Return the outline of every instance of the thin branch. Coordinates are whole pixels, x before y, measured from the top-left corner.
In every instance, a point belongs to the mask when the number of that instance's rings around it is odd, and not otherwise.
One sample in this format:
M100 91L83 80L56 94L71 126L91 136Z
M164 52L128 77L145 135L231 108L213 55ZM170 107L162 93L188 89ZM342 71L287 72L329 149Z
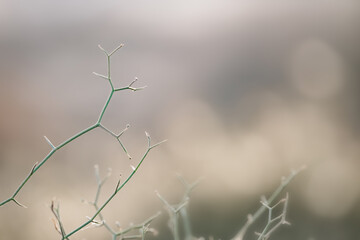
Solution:
M163 197L158 193L160 192L155 191L156 194L163 203L168 211L170 218L169 224L170 228L171 229L175 240L180 240L179 225L179 221L178 219L179 213L182 218L184 226L185 236L185 240L189 240L193 239L190 221L187 211L186 207L189 203L190 199L189 196L194 187L199 183L201 179L199 179L193 183L189 184L181 175L177 175L179 181L183 184L185 188L185 192L183 197L181 201L176 205L172 205Z
M116 189L103 204L104 205L101 205L93 216L87 221L74 230L65 236L68 237L69 237L85 227L93 221L101 212L107 205L116 195L127 183L134 175L137 171L145 159L152 148L148 147L140 161L136 167L122 184L118 183Z
M106 76L95 72L94 72L93 73L93 74L106 80L110 79Z
M12 201L19 206L25 208L26 208L28 207L24 205L19 202L14 198L11 198L11 202Z
M137 87L132 87L133 84L137 81L138 81L138 78L135 78L128 86L120 88L114 89L114 91L130 90L135 91L133 92L145 89L147 86L140 87L136 88Z
M160 145L161 144L162 144L168 141L166 138L165 140L163 140L155 144L150 146L150 149L154 148Z
M130 155L125 146L120 139L120 138L127 130L130 126L128 123L125 128L118 134L116 134L110 130L106 128L103 124L98 125L106 132L108 133L116 139L119 143L123 150L126 154L129 159L132 159L131 155Z
M120 44L119 46L112 51L109 55L110 57L112 55L118 50L124 46L124 44Z
M129 84L129 87L131 87L137 80L138 82L138 78L136 76L133 81Z
M127 124L125 128L118 134L117 133L116 137L119 138L130 128L130 124Z
M117 237L122 236L123 240L124 239L130 237L130 236L123 236L123 234L124 235L134 230L140 229L144 229L144 227L148 227L151 222L156 218L161 215L161 212L157 212L157 213L147 219L143 222L139 224L135 225L133 225L123 230L122 230L115 234Z
M246 234L249 227L265 212L267 208L263 205L253 214L249 214L246 223L244 224L240 230L232 240L243 240L245 235ZM282 179L280 184L267 201L268 204L272 204L272 203L279 195L283 190L291 181L294 177L306 168L306 166L302 166L302 167L296 170L291 171L290 175L287 177Z
M204 178L199 178L195 181L193 183L189 183L184 179L182 175L178 174L177 173L177 177L180 182L181 182L185 189L185 192L183 198L185 200L190 197L190 195L193 190Z
M52 156L55 152L84 134L98 127L98 125L93 125L73 136L68 139L61 144L51 150L48 154L40 163L36 163L33 167L31 171L21 183L16 190L12 196L5 200L0 203L0 207L11 201L13 201L16 203L18 202L13 200L35 172L37 172L40 167ZM21 203L19 206L23 206Z
M106 56L110 56L109 55L105 49L99 44L98 46L100 50L104 52L106 55Z
M13 202L20 206L25 206L19 203L15 198L19 192L24 186L35 172L37 172L44 163L48 161L53 154L60 149L81 136L91 131L100 126L101 128L110 133L113 133L109 130L105 130L101 122L109 104L115 91L124 90L122 89L115 89L111 80L110 73L110 56L113 54L123 46L123 43L116 48L109 54L101 45L98 45L99 49L105 53L107 57L108 69L108 75L107 77L103 75L94 72L93 74L100 77L107 79L109 82L111 87L111 91L99 115L98 120L95 124L81 131L73 136L69 138L59 145L55 147L45 135L45 139L52 148L52 149L43 159L40 163L34 166L30 174L26 176L26 177L20 184L12 196L8 198L1 202L0 203L0 207L10 202ZM123 149L129 158L131 159L131 157L122 143L119 138L123 134L124 130L121 133L115 136ZM137 79L137 78L130 83L128 87L123 89L129 89L135 91L143 89L141 88L133 88L132 85Z
M164 198L156 191L155 193L164 204L166 208L168 211L170 217L169 226L172 231L173 237L174 235L174 240L180 240L179 228L178 213L179 212L181 208L176 208L169 204L165 198ZM182 205L179 207L184 207L187 203L187 201L185 205L184 205L180 203Z
M97 165L95 165L95 176L97 180L98 186L94 202L86 202L93 206L98 213L100 220L101 221L95 220L95 217L87 217L89 223L94 224L91 226L99 227L103 226L110 232L113 237L113 239L115 239L119 236L123 236L122 238L123 239L127 238L128 239L132 238L130 237L132 236L124 236L125 234L133 230L137 230L141 231L141 235L137 235L140 239L147 231L151 231L148 227L151 222L162 213L160 212L159 212L144 221L143 223L131 226L125 229L118 232L114 231L106 222L103 217L101 213L101 210L98 205L98 197L102 186L106 180L109 176L109 174L101 180L100 176L99 175L99 169ZM117 193L120 186L120 180L119 180L116 186L115 190L113 194L114 195ZM85 227L85 226L81 229L86 229L90 227ZM69 233L69 235L64 237L69 237L70 235Z
M69 239L66 236L66 234L62 223L60 217L59 206L58 204L55 208L55 202L54 199L51 203L51 204L50 208L52 212L56 219L57 223L57 225L53 219L53 221L55 228L62 237L62 239Z
M44 137L45 139L52 148L53 149L55 149L56 148L49 139L45 136Z
M162 196L158 191L155 191L155 193L158 197L170 211L175 213L176 211L174 207L168 203L168 201L163 197Z
M270 207L267 203L263 202L260 203L264 204L262 205L268 209L268 220L266 225L261 233L257 233L258 237L258 240L264 240L268 239L273 232L278 229L281 225L288 224L289 224L286 220L286 215L289 198L289 194L287 193L285 198L281 199L279 202L274 205ZM281 213L281 214L276 217L272 217L272 213L275 208L282 203L283 205L283 209Z

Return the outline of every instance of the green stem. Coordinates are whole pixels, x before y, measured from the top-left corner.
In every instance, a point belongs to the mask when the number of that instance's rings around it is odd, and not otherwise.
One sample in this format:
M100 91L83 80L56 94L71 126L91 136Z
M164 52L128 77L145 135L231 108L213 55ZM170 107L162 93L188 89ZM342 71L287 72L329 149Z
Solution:
M102 119L106 110L115 91L113 84L111 80L110 56L119 49L123 45L121 45L113 51L110 55L105 52L107 56L107 62L108 74L107 78L109 82L111 87L111 91L109 96L99 116L97 123L80 132L62 143L59 146L55 147L50 143L49 144L51 145L52 149L49 153L39 164L35 165L31 171L19 186L11 197L1 202L0 201L0 206L1 206L11 201L13 201L18 204L18 205L23 206L15 200L15 198L19 192L35 172L52 156L55 152L74 140L86 133L100 126L101 124ZM121 144L124 149L125 150L126 150L122 144Z
M102 110L98 119L97 124L100 124L102 120L104 114L107 108L114 93L114 92L113 88L112 91L111 91L109 96Z
M124 182L118 187L117 187L115 191L95 213L92 218L91 218L80 226L65 236L67 238L74 234L80 230L85 227L93 221L100 213L106 206L115 196L127 183L133 176L135 174L142 163L143 161L146 157L151 149L151 147L147 149L147 150L145 153L137 166Z
M55 152L84 134L90 131L99 126L100 125L96 124L80 132L72 137L68 139L58 146L52 149L39 164L35 165L31 171L27 176L22 182L11 197L8 199L0 203L0 207L1 206L9 202L10 201L15 201L14 199L20 191L28 181L34 173L38 171L41 166L52 156Z
M100 124L95 124L91 126L82 131L65 141L55 148L55 150L59 150L60 149L66 145L79 137L92 130L98 127L99 125Z
M15 201L14 200L13 198L9 198L0 203L0 207L1 206L11 201Z

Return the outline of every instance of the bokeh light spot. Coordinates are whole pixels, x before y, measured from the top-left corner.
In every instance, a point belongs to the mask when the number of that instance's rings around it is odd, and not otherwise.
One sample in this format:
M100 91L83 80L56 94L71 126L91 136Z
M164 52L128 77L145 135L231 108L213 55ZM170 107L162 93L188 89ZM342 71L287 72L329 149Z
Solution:
M301 93L307 97L315 98L319 98L321 99L330 97L337 93L340 90L344 80L343 65L340 57L332 47L323 41L315 40L309 40L299 45L295 50L292 56L291 67L290 66L291 78L294 85Z
M309 207L314 213L320 216L330 218L338 218L343 216L348 213L356 202L359 194L359 189L355 184L358 180L357 173L354 167L342 161L331 160L323 164L320 164L313 168L308 181L308 185L305 192L305 197Z

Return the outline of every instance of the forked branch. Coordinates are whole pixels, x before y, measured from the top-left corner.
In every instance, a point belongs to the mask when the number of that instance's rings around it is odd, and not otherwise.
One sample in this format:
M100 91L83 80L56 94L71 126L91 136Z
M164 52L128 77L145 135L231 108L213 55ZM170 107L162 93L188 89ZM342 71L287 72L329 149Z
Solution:
M170 218L169 222L169 226L173 234L175 240L180 240L180 235L179 216L181 216L184 229L184 240L190 240L194 239L191 228L190 220L187 211L187 207L189 203L190 199L190 194L195 187L197 186L201 179L199 179L193 183L188 183L181 175L177 175L178 179L183 185L185 189L185 192L182 199L179 203L175 205L171 205L167 200L156 191L156 194L163 203L168 212Z
M249 227L268 209L265 205L263 205L253 214L249 214L246 222L240 230L232 240L243 240L245 235L246 234ZM290 175L287 177L283 177L280 184L267 201L267 206L271 205L283 190L290 182L295 176L306 168L306 166L304 166L296 170L291 171Z
M101 206L97 206L97 199L95 199L95 203L94 205L97 210L93 216L88 218L88 221L87 221L74 230L72 231L62 238L63 240L70 237L71 236L82 229L83 229L90 224L96 222L96 217L99 216L102 218L101 213L102 211L108 204L116 195L128 182L134 175L137 171L150 151L151 150L155 147L164 142L164 141L152 145L151 142L149 134L146 134L146 135L148 139L148 147L144 154L137 165L123 183L118 182L116 186L115 190ZM98 193L102 184L103 183L101 183L98 188Z
M268 201L265 199L261 201L261 204L268 209L268 218L267 223L262 232L260 233L256 233L259 237L258 236L258 240L265 240L269 239L270 235L282 225L290 225L290 223L286 220L286 216L289 198L289 194L287 193L286 192L286 197L282 199L274 205L273 206L269 206ZM283 208L281 214L275 217L273 217L273 210L281 204L283 204Z
M110 93L99 115L99 117L96 123L74 135L66 140L62 143L56 146L44 135L46 142L51 146L51 150L40 162L35 164L32 168L30 172L20 184L13 194L7 199L1 202L0 203L0 207L10 202L13 202L20 206L26 207L18 201L16 197L20 191L32 176L34 174L41 168L43 164L47 162L53 154L71 142L75 140L81 136L97 128L100 128L114 137L115 137L130 160L131 157L124 145L120 140L120 136L126 131L123 131L119 134L115 134L111 131L104 127L102 120L108 106L113 95L117 91L124 90L128 90L135 91L143 89L145 87L136 88L132 86L137 80L137 78L133 81L126 87L120 88L115 89L113 83L111 79L111 56L122 47L125 46L122 44L109 53L103 48L99 45L100 50L104 52L107 58L107 76L101 74L95 73L95 75L105 79L109 82L111 89ZM128 128L127 126L125 130Z

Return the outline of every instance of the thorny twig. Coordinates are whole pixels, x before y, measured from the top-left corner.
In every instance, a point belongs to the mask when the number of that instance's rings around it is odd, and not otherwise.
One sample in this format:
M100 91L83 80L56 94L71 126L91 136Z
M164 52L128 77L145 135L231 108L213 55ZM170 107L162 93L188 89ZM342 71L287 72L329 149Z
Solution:
M115 88L111 79L111 64L110 57L119 49L125 45L121 44L110 53L105 50L100 45L98 46L105 54L107 58L107 76L101 74L95 73L93 74L105 79L109 82L111 89L110 93L99 115L99 117L96 123L83 130L56 146L44 135L45 139L50 146L51 150L40 162L35 164L30 172L21 183L11 197L1 202L0 203L0 207L12 201L13 202L20 206L25 207L24 205L18 202L15 198L34 173L35 173L41 168L44 163L48 161L53 154L71 142L83 135L97 128L101 128L112 136L115 137L120 144L122 148L129 158L131 159L131 157L124 146L120 140L120 136L125 132L123 131L118 134L116 134L109 130L102 124L102 120L106 110L115 91L128 90L136 91L144 89L143 87L136 88L132 86L137 80L137 78L131 82L128 86L120 88ZM128 124L125 130L130 126Z
M103 226L109 231L112 236L112 239L115 240L118 238L123 239L144 239L146 232L151 232L156 233L155 229L149 228L150 223L157 217L162 213L159 212L144 221L142 224L132 225L125 229L121 229L120 226L118 231L114 230L105 220L101 212L99 212L98 216L100 220L92 219L93 226L99 227ZM84 201L94 207L97 212L100 208L98 204L98 201L102 186L111 175L111 170L109 170L107 175L102 179L100 178L98 165L95 165L95 174L97 182L97 189L94 201L90 202L88 201ZM139 230L139 234L135 235L125 235L135 230ZM119 180L116 188L118 190L120 181ZM88 217L89 220L93 218Z
M137 165L138 166L134 167L132 172L131 173L121 185L119 180L116 186L115 190L102 205L97 207L98 208L94 215L90 218L89 216L88 221L87 221L71 232L66 235L65 237L69 237L87 226L95 221L95 218L101 214L101 212L106 206L115 196L127 183L133 176L137 171L144 160L150 151L152 149L162 143L166 141L166 140L163 141L152 145L150 140L150 136L147 134L148 141L149 143L148 147L140 161ZM62 239L67 239L65 238L64 238Z
M95 73L95 75L105 79L109 82L111 89L110 93L99 115L99 117L96 123L73 136L69 138L62 143L56 146L50 141L48 137L44 136L45 140L51 146L51 150L40 163L36 163L32 168L30 172L22 182L11 197L1 202L0 203L0 207L11 201L15 202L17 205L25 207L25 206L18 202L15 198L19 192L24 186L34 173L38 171L43 164L57 151L71 142L83 135L97 128L101 129L115 138L120 144L122 148L129 158L130 159L132 158L120 140L120 138L129 127L128 124L125 129L118 134L113 133L112 131L108 129L102 124L102 120L114 93L118 91L125 90L137 91L143 89L144 87L137 88L133 87L134 83L138 80L135 78L128 86L120 88L115 88L111 78L111 64L110 57L124 45L122 44L109 53L99 45L99 47L105 54L107 58L107 76L101 74ZM91 217L89 217L87 221L71 232L67 233L65 231L60 218L59 205L55 206L54 200L51 204L51 210L55 217L54 224L56 229L61 235L63 240L68 240L70 236L83 229L90 224L101 225L107 226L109 230L110 228L103 219L101 212L106 206L127 183L137 171L144 160L150 151L150 150L164 142L164 141L152 145L150 136L146 131L146 135L148 142L148 146L144 154L137 165L123 183L121 185L119 180L114 191L102 205L98 205L98 200L101 188L107 178L100 180L97 167L95 170L97 179L98 187L94 202L92 203L96 210L95 214ZM142 234L145 235L145 232L149 230L148 226L152 219L142 225ZM98 215L101 220L100 222L95 219Z

